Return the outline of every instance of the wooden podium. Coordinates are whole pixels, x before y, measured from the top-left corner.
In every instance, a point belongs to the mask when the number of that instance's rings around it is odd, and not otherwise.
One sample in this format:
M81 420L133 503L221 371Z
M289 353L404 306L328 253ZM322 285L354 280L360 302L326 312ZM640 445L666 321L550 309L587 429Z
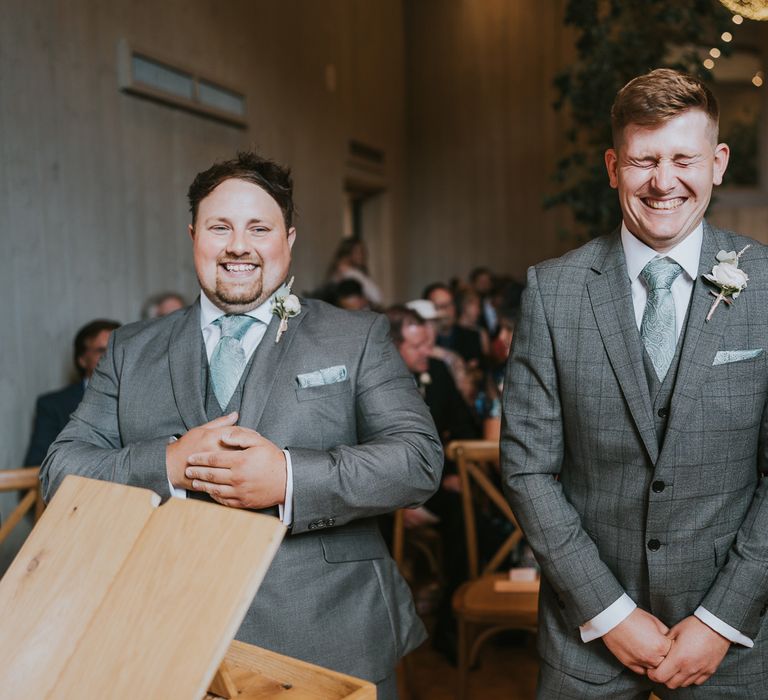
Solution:
M159 508L159 496L146 490L69 475L0 583L0 694L7 700L26 698L198 700L217 697L258 698L341 698L375 699L375 685L232 640L286 532L278 519L195 500L172 499Z

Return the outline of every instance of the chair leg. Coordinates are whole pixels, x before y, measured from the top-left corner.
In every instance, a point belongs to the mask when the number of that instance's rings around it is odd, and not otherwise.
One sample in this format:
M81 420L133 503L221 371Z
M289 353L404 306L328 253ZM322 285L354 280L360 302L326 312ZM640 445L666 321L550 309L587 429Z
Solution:
M468 624L463 618L458 618L458 664L459 680L457 688L457 696L458 700L466 700L468 697L468 690L470 654L470 649L471 643Z

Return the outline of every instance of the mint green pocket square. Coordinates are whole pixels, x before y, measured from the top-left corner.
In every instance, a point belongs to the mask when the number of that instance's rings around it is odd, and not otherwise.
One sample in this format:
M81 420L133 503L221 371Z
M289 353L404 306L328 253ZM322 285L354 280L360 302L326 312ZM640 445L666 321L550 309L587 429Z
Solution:
M723 351L718 351L715 356L713 363L713 366L725 364L752 359L759 357L763 354L763 348L758 349Z

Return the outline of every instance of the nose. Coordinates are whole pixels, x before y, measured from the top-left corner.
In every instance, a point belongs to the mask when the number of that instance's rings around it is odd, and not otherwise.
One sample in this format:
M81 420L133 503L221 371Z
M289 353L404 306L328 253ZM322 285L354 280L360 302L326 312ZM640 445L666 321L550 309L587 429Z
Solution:
M668 192L674 187L675 183L674 165L670 161L662 160L657 163L654 170L652 184L655 189L660 192Z
M228 253L239 256L243 255L248 251L247 236L245 230L233 229L227 240L227 245L226 249Z

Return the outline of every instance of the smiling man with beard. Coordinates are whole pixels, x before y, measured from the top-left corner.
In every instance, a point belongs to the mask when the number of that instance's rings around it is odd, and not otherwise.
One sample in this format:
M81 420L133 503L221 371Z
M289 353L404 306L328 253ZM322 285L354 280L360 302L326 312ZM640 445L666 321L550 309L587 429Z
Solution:
M768 382L768 256L764 245L708 225L704 217L714 186L720 184L730 156L727 145L718 142L718 105L709 89L695 77L662 68L630 81L617 95L612 111L613 145L604 155L611 186L617 189L623 217L620 229L563 256L531 268L505 379L502 467L506 493L542 568L539 639L541 658L539 698L646 699L651 689L661 698L764 699L768 665L762 627L768 605L768 513L765 471Z
M246 152L199 174L188 191L193 220L189 228L201 294L195 304L170 316L125 326L112 336L106 355L96 370L80 407L51 449L40 473L44 494L49 500L67 474L73 473L151 489L164 496L210 498L222 505L270 513L281 518L290 529L236 637L253 644L377 682L381 699L395 697L394 669L398 659L425 639L424 628L415 613L410 593L394 564L379 532L375 516L427 500L441 482L442 452L431 417L388 334L386 318L368 312L347 312L316 301L291 299L285 286L294 242L292 183L287 169ZM275 311L290 304L299 312L282 321Z

